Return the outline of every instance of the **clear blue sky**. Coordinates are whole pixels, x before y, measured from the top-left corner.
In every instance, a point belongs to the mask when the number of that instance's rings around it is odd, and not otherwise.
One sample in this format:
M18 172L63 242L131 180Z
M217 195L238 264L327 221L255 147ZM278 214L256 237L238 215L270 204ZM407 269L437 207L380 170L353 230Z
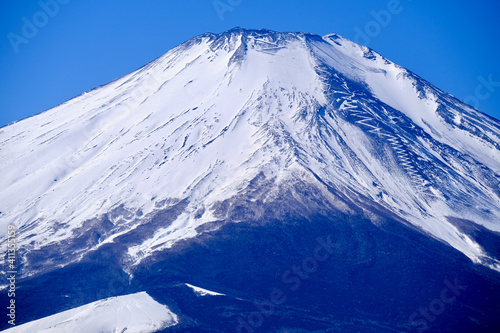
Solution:
M97 86L133 71L184 41L205 32L221 32L237 26L248 28L264 28L280 31L304 31L322 35L332 32L363 43L395 62L406 67L438 87L476 106L481 110L500 119L500 0L471 1L451 0L399 0L399 6L393 5L398 0L311 0L307 1L281 0L141 0L99 0L1 0L0 5L0 126L39 113ZM382 11L391 15L380 15L378 23L374 14ZM54 8L54 1L62 3Z

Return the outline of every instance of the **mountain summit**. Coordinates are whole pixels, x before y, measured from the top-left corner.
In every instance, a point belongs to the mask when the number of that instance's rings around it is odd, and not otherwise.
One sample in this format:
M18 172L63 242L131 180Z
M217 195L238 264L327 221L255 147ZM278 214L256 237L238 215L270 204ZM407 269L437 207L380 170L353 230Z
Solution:
M55 308L26 307L27 319L35 319L108 297L146 291L179 315L178 330L220 331L325 331L331 330L377 332L428 327L447 328L451 320L457 332L473 327L495 327L493 319L500 311L492 298L484 304L478 299L498 289L500 265L500 122L476 110L372 50L334 34L284 33L236 28L220 34L204 34L187 41L137 71L88 92L43 113L0 129L0 220L5 235L8 223L16 225L18 232L20 294L26 302L46 298ZM451 283L450 271L477 284L475 296L461 298L459 310L475 320L458 319L452 310L446 311L447 321L436 322L422 315L408 319L420 305L426 306L445 280ZM287 275L294 262L309 258L316 245L329 256L308 274ZM267 299L270 290L278 284L289 300L274 304L270 316L251 305ZM40 289L53 287L48 281L64 281L50 297ZM204 290L202 302L189 285ZM249 318L252 313L260 314L259 326ZM314 300L326 292L336 296ZM429 294L414 296L428 286ZM337 314L326 314L330 303ZM84 283L74 277L79 274L85 276ZM286 295L287 286L297 287ZM378 312L384 299L384 314Z

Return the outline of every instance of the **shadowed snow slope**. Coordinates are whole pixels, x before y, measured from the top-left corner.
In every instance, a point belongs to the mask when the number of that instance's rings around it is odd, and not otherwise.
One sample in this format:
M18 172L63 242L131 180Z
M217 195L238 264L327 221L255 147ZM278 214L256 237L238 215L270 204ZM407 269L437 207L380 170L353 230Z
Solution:
M436 242L470 259L480 270L500 271L498 242L500 229L500 122L476 110L377 53L334 34L322 37L305 33L284 33L236 28L221 34L207 33L187 41L137 71L88 92L40 114L0 129L0 233L5 233L10 222L18 227L19 276L35 286L44 274L60 274L61 278L76 268L97 267L96 280L104 276L120 282L109 289L101 289L92 297L113 296L127 280L132 286L139 272L209 235L214 242L232 224L264 225L292 221L311 221L323 216L331 220L340 215L343 222L356 218L380 227L398 222L408 233L417 233L432 253ZM177 270L178 283L186 283L185 267ZM6 249L5 237L1 248Z

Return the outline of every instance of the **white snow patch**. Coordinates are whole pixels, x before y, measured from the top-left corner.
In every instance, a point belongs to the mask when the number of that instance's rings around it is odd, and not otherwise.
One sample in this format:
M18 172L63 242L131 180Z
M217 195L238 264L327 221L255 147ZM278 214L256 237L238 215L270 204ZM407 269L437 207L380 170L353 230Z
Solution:
M139 293L109 298L91 303L47 317L11 328L3 331L7 333L20 333L24 332L29 333L33 332L42 333L117 333L121 332L134 333L134 332L141 333L154 332L164 328L173 326L178 323L178 317L165 306L157 302L145 292L139 292Z
M212 291L186 283L185 284L185 285L191 288L197 296L204 296L208 295L213 296L225 296L225 294L223 294Z

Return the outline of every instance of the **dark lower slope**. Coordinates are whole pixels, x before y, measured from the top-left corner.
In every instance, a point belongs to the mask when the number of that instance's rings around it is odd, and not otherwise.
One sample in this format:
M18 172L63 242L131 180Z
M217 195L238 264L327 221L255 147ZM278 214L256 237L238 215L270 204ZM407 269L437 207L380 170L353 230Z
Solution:
M379 227L362 217L332 216L316 216L308 220L304 219L233 224L228 224L217 233L217 237L198 240L185 249L166 256L150 266L143 267L135 274L134 289L147 290L152 296L186 316L182 324L170 332L408 332L418 332L426 328L431 332L498 332L500 325L500 276L483 267L474 265L460 253L392 220ZM189 289L176 285L182 281L227 295L196 297Z
M180 324L165 332L422 332L498 332L500 328L500 275L482 266L475 265L458 251L386 215L376 224L366 218L359 208L350 203L355 213L350 215L333 210L314 210L315 195L311 189L304 206L285 194L279 202L259 205L264 212L259 219L246 218L245 222L228 223L253 214L241 209L234 210L227 220L221 220L219 229L179 243L173 248L143 262L133 270L133 279L123 272L125 244L109 244L88 255L80 262L19 282L17 296L19 324L110 296L145 291L180 316ZM190 284L221 293L226 296L197 296L184 283ZM489 244L500 243L497 235L485 233L482 237L490 237ZM7 303L6 294L1 294L0 302ZM239 206L226 202L227 207ZM372 213L384 214L371 208Z

